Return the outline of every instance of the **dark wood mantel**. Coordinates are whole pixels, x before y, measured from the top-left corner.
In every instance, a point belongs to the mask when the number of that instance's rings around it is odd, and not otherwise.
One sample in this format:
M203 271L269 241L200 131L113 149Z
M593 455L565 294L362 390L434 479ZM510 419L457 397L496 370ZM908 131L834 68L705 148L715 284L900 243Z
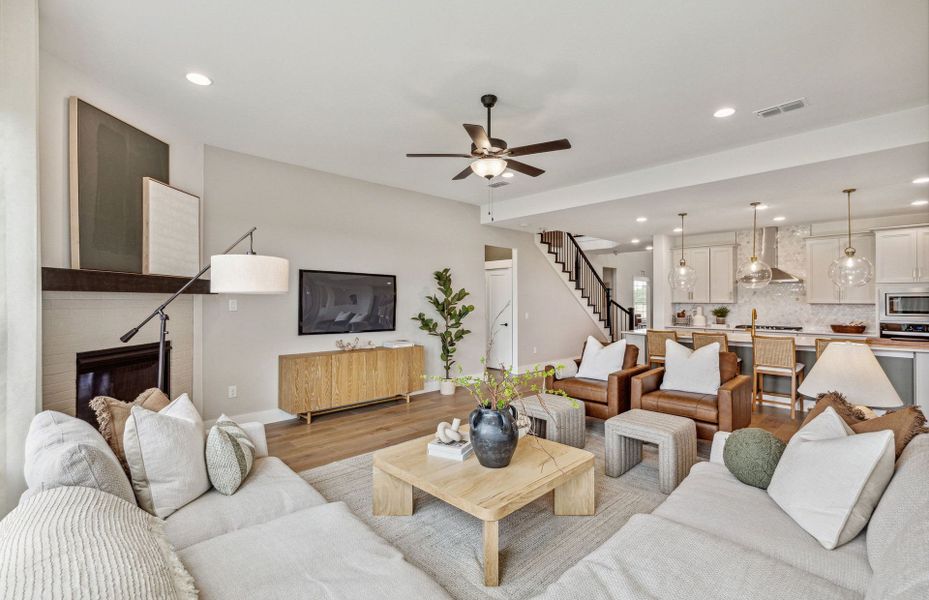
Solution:
M184 277L165 276L90 270L42 267L42 291L119 292L152 293L172 294L181 288L189 279ZM199 279L184 294L210 294L209 280Z

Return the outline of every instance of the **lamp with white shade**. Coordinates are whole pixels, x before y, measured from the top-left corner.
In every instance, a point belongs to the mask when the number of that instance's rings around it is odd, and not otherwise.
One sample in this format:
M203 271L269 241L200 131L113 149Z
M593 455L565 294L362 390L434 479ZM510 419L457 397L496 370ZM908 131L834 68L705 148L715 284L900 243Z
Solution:
M861 343L847 342L830 342L798 389L799 393L814 398L823 393L840 392L851 404L883 409L898 408L904 404L869 346Z
M210 282L211 293L240 294L280 294L287 293L289 286L289 261L283 258L258 255L253 250L253 235L258 227L253 227L219 255L213 255L209 263L149 315L119 339L124 343L130 341L144 325L156 316L160 317L159 357L157 387L163 391L167 389L166 372L166 323L169 318L164 309L191 286L199 277L212 268L213 272ZM229 254L236 246L249 237L249 251L244 254Z

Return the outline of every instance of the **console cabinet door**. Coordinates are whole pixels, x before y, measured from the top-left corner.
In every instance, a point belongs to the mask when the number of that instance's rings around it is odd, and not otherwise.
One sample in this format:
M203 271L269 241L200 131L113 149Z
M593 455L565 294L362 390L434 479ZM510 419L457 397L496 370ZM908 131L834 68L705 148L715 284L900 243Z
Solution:
M735 252L732 246L710 247L709 252L710 269L709 267L710 282L709 287L710 291L709 298L710 303L731 303L735 301Z

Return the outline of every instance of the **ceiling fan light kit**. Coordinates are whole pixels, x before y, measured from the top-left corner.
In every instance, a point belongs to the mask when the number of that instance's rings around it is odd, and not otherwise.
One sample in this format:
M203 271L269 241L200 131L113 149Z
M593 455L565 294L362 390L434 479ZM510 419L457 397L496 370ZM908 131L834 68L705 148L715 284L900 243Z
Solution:
M695 269L686 263L684 256L684 230L683 232L684 218L688 213L679 213L681 220L681 257L677 266L673 266L669 274L668 279L672 289L686 291L693 291L697 277Z
M857 189L849 188L842 191L847 197L847 227L848 243L843 255L834 260L829 269L829 276L833 283L841 289L863 286L870 282L873 274L873 266L868 258L856 255L856 249L852 246L851 211L850 195Z
M513 159L513 157L569 149L571 145L567 138L512 148L509 148L505 140L492 137L492 126L491 111L498 99L494 94L485 94L480 101L487 111L487 123L486 130L482 125L462 124L472 141L469 154L433 153L410 153L406 157L436 157L469 158L473 161L464 169L451 179L456 180L464 179L473 173L488 179L502 175L507 169L533 177L543 174L544 170Z
M740 265L737 274L737 281L740 286L750 289L757 289L762 288L768 285L772 279L773 275L771 267L757 258L757 211L762 204L759 202L752 202L750 205L753 210L752 247L752 254L748 262Z

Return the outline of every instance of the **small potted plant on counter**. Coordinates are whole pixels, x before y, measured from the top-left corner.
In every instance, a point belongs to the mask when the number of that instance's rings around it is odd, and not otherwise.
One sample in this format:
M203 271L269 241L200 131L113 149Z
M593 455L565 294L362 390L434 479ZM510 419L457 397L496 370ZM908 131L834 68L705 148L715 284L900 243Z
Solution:
M714 317L715 317L716 323L722 325L726 324L726 319L731 310L725 306L716 306L711 312Z
M441 342L441 352L440 357L443 362L445 376L440 383L440 394L445 395L453 395L457 384L451 377L451 368L456 363L453 359L457 345L470 331L462 327L462 320L474 310L474 306L460 303L470 294L464 288L455 292L452 287L452 280L449 267L433 273L439 291L442 295L441 299L437 294L425 297L439 315L440 320L429 318L422 311L412 319L419 323L420 329L433 336L439 337Z

